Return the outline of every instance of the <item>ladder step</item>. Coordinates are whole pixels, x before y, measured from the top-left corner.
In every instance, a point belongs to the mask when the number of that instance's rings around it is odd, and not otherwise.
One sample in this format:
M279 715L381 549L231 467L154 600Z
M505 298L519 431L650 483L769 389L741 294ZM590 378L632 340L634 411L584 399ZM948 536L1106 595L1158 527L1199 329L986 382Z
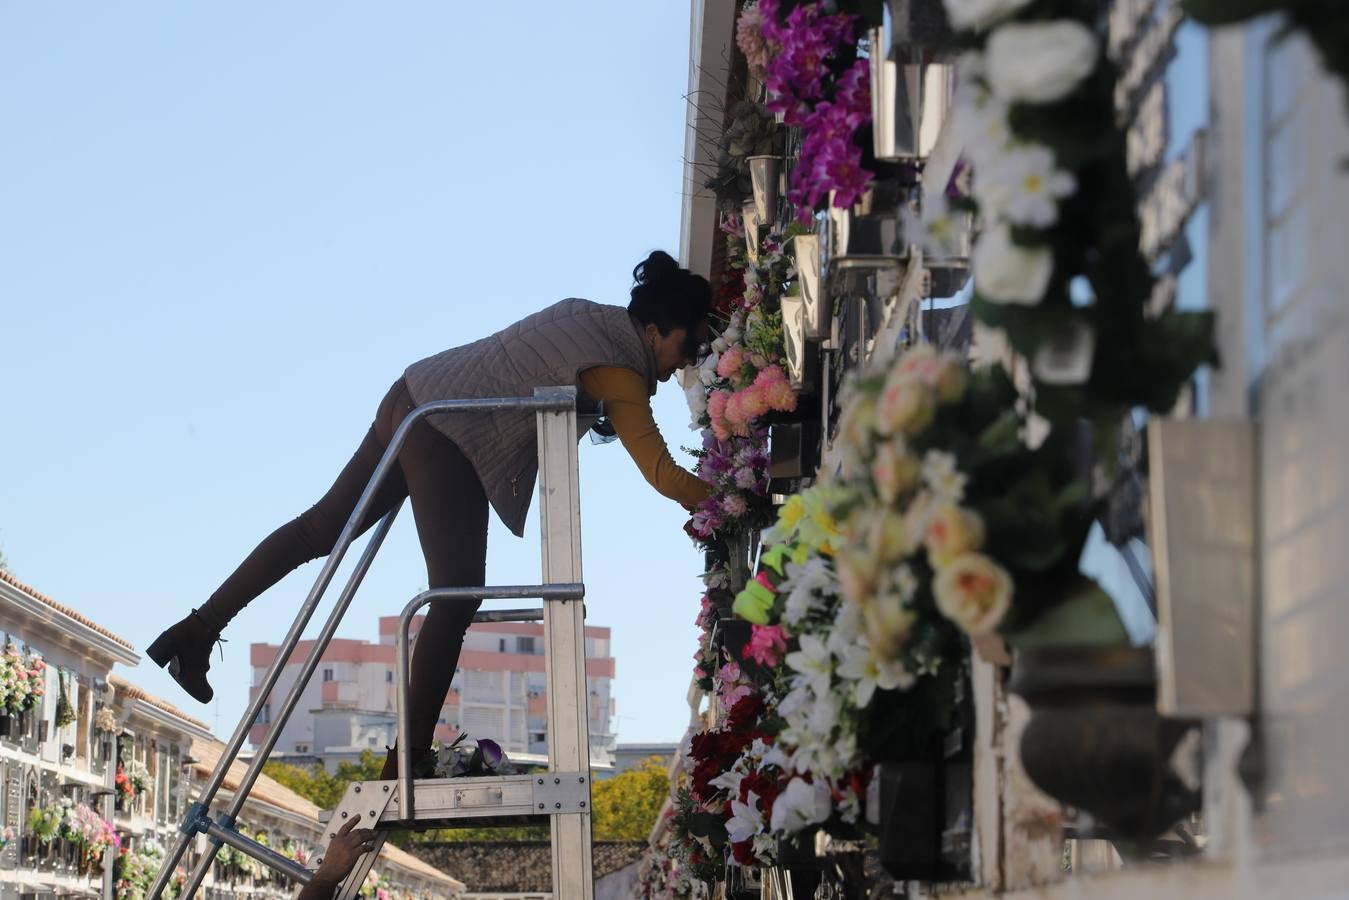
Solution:
M518 824L522 816L534 819L552 815L590 813L591 779L589 772L550 772L518 775L423 779L415 780L415 812L412 821L403 819L395 781L370 781L350 784L331 821L340 821L359 812L363 817L364 827L413 825L424 827L471 823L476 824ZM381 797L392 793L390 801L383 807L364 798Z
M480 610L473 616L473 623L524 622L534 622L543 620L544 614L541 608L528 609Z

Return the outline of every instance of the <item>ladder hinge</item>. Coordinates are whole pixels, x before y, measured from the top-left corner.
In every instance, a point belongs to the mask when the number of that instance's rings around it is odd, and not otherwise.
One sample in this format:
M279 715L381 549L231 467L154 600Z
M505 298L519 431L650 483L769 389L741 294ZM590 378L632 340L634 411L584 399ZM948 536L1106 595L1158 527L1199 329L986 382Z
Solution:
M590 812L590 778L587 772L552 772L534 776L532 787L532 802L535 809L542 813L573 812Z
M188 835L203 833L207 830L211 820L208 814L208 807L200 802L195 802L190 805L182 822L179 826L179 831Z

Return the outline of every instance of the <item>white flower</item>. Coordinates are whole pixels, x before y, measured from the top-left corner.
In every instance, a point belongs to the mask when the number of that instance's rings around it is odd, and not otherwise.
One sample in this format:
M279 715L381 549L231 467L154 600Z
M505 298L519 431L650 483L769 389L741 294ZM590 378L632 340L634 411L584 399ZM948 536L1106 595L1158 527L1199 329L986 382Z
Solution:
M734 798L731 803L733 816L726 822L726 829L731 841L736 843L747 840L763 830L763 816L758 807L759 797L751 791L747 796L747 803L742 803Z
M1029 0L945 0L944 4L952 26L960 30L981 30L1028 5Z
M860 708L867 707L876 689L889 690L909 687L915 679L897 660L879 660L865 644L855 643L848 650L838 671L843 678L853 681L853 702Z
M700 365L698 371L698 381L705 388L713 386L718 378L716 369L720 359L720 351L709 353Z
M982 210L993 216L999 216L1012 223L1037 227L1047 227L1058 220L1058 200L1072 194L1077 187L1073 174L1056 168L1054 155L1047 147L1032 144L1011 146L984 170L976 183L976 197Z
M986 94L971 89L964 97L957 100L954 115L954 128L965 154L975 164L974 179L977 186L982 167L993 164L1012 140L1012 134L1008 119L1008 106Z
M1007 225L999 224L987 230L981 237L973 254L973 269L975 288L987 301L1001 304L1036 305L1042 300L1053 272L1053 254L1045 247L1023 247L1014 243Z
M924 455L921 473L922 478L937 500L957 504L961 502L966 481L966 476L958 470L955 456L945 451L930 450Z
M842 697L832 690L817 693L807 716L807 724L811 731L822 736L829 736L840 721Z
M803 564L788 563L786 567L787 578L779 587L779 594L786 592L783 621L790 626L794 626L812 612L821 608L822 604L817 595L832 586L833 578L823 557L813 556Z
M744 777L743 773L737 771L736 767L732 767L730 770L709 781L711 786L726 790L729 796L734 797L738 797L739 793L740 784Z
M800 650L788 653L785 658L786 665L802 675L807 685L817 693L827 693L833 669L833 657L823 640L813 634L804 634L799 637Z
M989 87L999 97L1010 102L1049 103L1059 100L1071 93L1096 67L1099 54L1099 41L1089 28L1074 20L1003 25L993 32L987 41L986 60Z
M833 809L828 785L820 778L811 784L800 778L793 778L774 803L769 827L775 832L796 833L807 827L827 820Z
M692 380L686 390L685 394L691 417L690 430L698 430L702 427L700 421L706 416L707 408L707 395L705 386L698 380Z

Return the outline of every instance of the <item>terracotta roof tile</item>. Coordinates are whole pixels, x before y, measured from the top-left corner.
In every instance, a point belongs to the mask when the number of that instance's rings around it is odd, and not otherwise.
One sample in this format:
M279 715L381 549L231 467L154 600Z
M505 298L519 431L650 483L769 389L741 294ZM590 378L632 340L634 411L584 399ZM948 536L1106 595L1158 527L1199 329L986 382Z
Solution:
M185 713L168 702L148 692L117 675L109 675L108 681L116 691L117 695L139 700L171 714L200 728L205 731L210 732L210 727L204 722Z
M131 650L135 650L134 645L130 642L70 608L59 603L17 579L7 571L0 571L0 581L5 582L63 614L122 645Z

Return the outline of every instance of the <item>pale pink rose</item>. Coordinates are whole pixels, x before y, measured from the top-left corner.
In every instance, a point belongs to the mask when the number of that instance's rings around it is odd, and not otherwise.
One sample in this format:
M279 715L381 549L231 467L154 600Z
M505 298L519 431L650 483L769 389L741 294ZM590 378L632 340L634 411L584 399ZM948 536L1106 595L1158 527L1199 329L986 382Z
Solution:
M1013 588L1010 575L992 559L979 553L968 553L958 557L938 572L933 582L933 591L939 611L964 631L972 635L986 634L997 628L1009 608Z
M913 456L907 453L900 438L878 445L871 469L871 473L879 496L887 503L891 503L901 494L907 491L916 483L921 467L920 462Z
M791 389L789 381L780 366L773 365L761 371L755 379L754 386L762 391L770 408L782 411L791 411L796 408L797 398L796 393Z
M920 344L907 351L900 359L896 367L896 371L916 376L928 384L935 383L940 365L939 357L935 349L929 344Z
M911 435L918 433L930 423L935 408L933 390L915 376L904 373L887 381L879 400L877 411L877 430L883 434L901 433Z
M934 511L927 525L925 540L929 559L934 569L940 569L962 555L980 549L984 538L984 525L980 516L974 511L958 507L953 504L943 504Z

